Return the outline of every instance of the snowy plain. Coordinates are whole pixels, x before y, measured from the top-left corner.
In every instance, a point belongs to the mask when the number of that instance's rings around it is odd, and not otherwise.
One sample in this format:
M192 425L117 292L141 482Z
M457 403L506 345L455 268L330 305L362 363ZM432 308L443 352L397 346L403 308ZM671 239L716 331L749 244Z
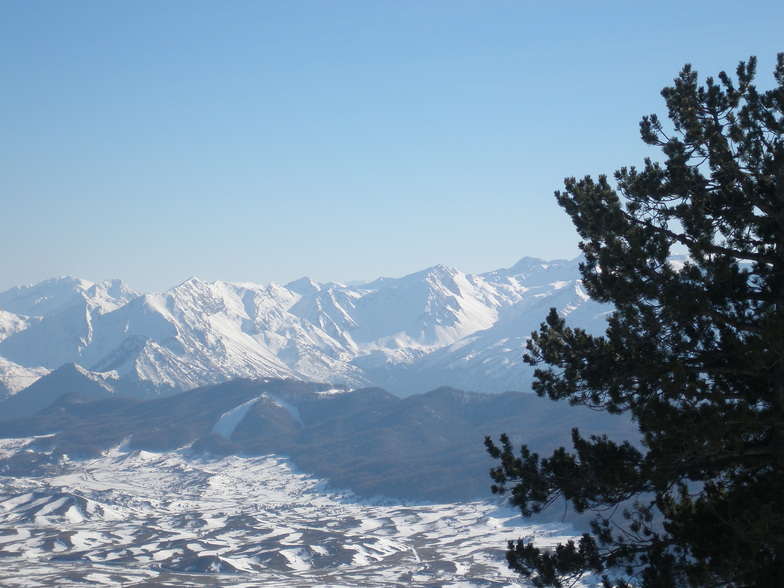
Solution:
M323 481L297 471L287 460L276 456L207 458L192 456L186 451L153 453L119 447L97 459L79 460L62 457L48 476L0 477L0 585L11 587L90 586L242 586L283 585L296 587L415 586L461 587L526 585L505 566L504 553L506 540L525 537L539 545L553 545L575 535L572 527L558 523L524 526L516 512L496 500L440 504L404 504L381 500L359 500L350 493L328 488ZM33 451L34 439L0 439L0 458Z

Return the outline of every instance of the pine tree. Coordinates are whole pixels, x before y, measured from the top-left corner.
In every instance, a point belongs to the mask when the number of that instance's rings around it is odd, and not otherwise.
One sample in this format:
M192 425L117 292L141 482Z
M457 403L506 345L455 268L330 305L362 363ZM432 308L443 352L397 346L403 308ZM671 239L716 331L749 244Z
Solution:
M491 470L495 493L511 492L510 501L528 516L563 498L579 512L594 511L590 532L553 550L542 550L521 541L509 543L509 566L532 578L536 586L559 586L586 573L602 574L606 586L784 586L784 53L778 55L774 88L761 93L753 84L757 59L739 63L735 82L725 72L699 86L697 73L687 64L673 83L662 91L671 121L666 125L655 115L644 117L640 125L642 140L663 152L664 164L646 159L641 169L623 168L614 174L614 184L605 177L568 178L556 199L571 217L581 238L583 283L593 299L614 305L603 337L570 327L553 309L529 342L526 362L537 366L533 388L538 395L629 416L639 428L641 443L615 442L602 436L584 437L572 431L573 451L562 448L543 459L523 445L517 453L505 434L498 445L488 438L486 448L501 463Z

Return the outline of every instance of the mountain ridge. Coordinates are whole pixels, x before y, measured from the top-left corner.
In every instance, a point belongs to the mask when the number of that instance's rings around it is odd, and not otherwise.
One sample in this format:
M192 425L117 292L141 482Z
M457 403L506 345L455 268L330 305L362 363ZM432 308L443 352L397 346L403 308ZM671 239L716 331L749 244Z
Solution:
M72 277L56 278L32 285L14 287L0 294L0 402L28 388L38 378L67 364L77 364L120 393L144 398L242 378L267 377L329 382L355 387L380 386L402 397L444 385L489 392L528 388L533 370L521 361L528 335L539 326L551 306L578 319L577 324L591 331L602 331L607 308L590 300L582 289L578 268L579 259L547 261L526 256L510 267L479 274L467 274L441 264L398 278L382 278L366 283L319 283L305 276L284 286L274 283L260 285L244 282L206 282L193 277L165 292L140 294L118 279L99 283Z
M78 383L34 414L0 422L0 438L37 437L28 446L34 453L14 455L8 463L0 459L0 472L22 467L26 460L30 462L26 475L43 464L54 467L62 457L94 459L121 445L130 450L165 452L187 449L195 455L286 455L303 470L366 497L381 495L409 500L452 501L471 500L488 495L487 469L493 464L481 447L485 436L507 432L515 442L524 437L534 451L548 451L569 443L571 429L577 425L584 434L606 434L614 438L635 438L632 423L627 418L554 403L530 393L514 392L486 394L443 387L402 398L378 388L351 389L335 388L330 384L266 378L260 380L238 379L157 398L142 400L107 395L100 386L79 389ZM74 366L60 369L71 376L83 372Z

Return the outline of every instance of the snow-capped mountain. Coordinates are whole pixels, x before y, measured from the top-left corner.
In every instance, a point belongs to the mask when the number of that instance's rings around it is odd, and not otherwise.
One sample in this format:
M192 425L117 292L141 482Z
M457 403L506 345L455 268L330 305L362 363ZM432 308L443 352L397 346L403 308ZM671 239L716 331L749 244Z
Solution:
M526 257L512 267L472 276L440 265L398 279L382 278L364 285L321 284L304 277L285 286L221 282L207 283L193 278L164 293L138 294L118 280L98 284L72 277L49 280L36 285L16 287L0 294L0 396L11 396L64 364L77 364L115 390L140 397L174 392L242 377L269 377L331 382L353 386L377 385L403 396L444 385L489 392L528 388L532 370L521 361L526 339L553 306L575 318L575 323L591 330L603 329L605 308L588 299L579 281L578 261L545 261Z
M0 582L7 586L96 585L262 585L510 586L522 583L504 562L504 543L523 536L545 547L579 535L580 516L559 511L557 524L546 518L521 525L516 513L491 496L487 471L494 464L482 447L484 436L505 433L543 453L568 443L570 428L620 439L635 438L633 422L510 390L527 390L531 373L521 360L526 340L553 306L591 332L603 329L606 309L588 299L580 283L576 260L548 262L527 257L512 267L474 276L441 265L397 279L382 278L368 284L323 284L304 278L284 286L190 280L164 293L138 294L119 281L96 284L78 278L62 278L0 292L0 420L0 552L6 556Z

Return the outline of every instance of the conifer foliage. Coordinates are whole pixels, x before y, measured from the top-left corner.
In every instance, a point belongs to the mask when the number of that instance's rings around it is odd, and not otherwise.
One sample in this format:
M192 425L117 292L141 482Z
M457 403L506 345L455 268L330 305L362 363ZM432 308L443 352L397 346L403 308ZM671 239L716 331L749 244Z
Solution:
M528 516L563 498L578 511L595 511L590 534L548 551L520 541L509 543L508 563L539 586L562 586L587 573L603 575L605 586L784 586L784 53L778 55L773 89L762 92L753 85L757 59L739 63L735 80L723 72L700 85L697 73L687 64L671 86L662 91L671 121L666 125L655 115L642 118L641 139L664 153L663 164L646 159L642 168L621 168L610 182L606 176L565 179L565 189L555 195L578 229L585 258L580 271L591 298L614 305L604 336L593 336L568 324L553 310L530 340L526 361L537 366L533 389L541 396L631 416L641 433L641 443L618 443L601 436L584 437L573 430L573 450L560 449L543 458L501 436L500 444L487 437L487 450L500 463L491 470L495 493L510 492L510 501ZM675 263L677 252L688 261Z

